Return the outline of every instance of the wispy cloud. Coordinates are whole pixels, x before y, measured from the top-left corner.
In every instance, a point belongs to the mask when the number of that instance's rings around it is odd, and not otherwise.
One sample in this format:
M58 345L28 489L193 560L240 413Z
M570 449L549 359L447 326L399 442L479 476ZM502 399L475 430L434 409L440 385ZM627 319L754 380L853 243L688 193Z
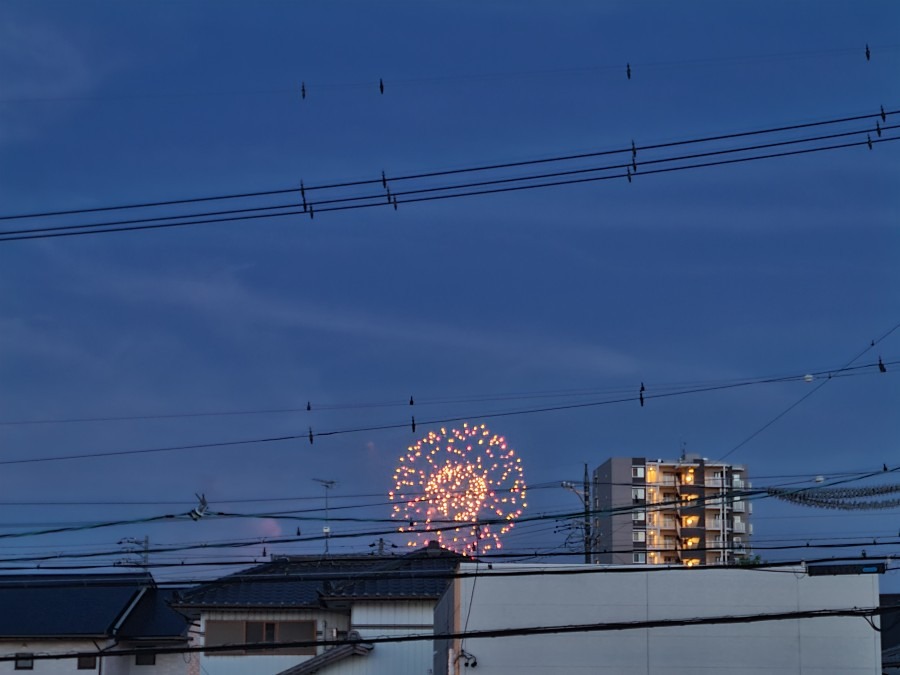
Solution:
M614 375L635 373L638 362L630 355L602 344L579 341L547 331L539 331L528 325L493 330L489 328L455 325L429 317L405 315L396 311L370 307L363 308L350 304L319 303L302 297L285 297L253 289L238 278L236 269L203 276L143 276L130 271L108 271L115 279L115 283L107 283L91 271L85 291L91 294L114 295L123 302L160 304L182 308L203 317L213 325L228 325L235 335L263 328L314 331L414 347L452 349L457 353L489 357L504 362L527 363L529 369L563 369L596 374Z
M47 117L47 107L39 108L40 114L36 114L33 104L43 101L76 97L91 92L96 79L83 52L61 31L45 23L7 12L0 19L0 141L19 141L33 137L37 133L40 120Z

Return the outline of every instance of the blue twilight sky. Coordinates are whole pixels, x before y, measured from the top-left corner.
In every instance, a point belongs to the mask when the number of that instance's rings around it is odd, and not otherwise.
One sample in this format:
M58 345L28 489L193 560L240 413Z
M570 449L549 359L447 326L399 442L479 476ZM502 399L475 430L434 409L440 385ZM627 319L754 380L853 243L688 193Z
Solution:
M320 478L337 480L330 505L353 507L331 514L383 520L396 458L437 419L467 416L506 436L522 458L531 491L529 515L579 509L578 498L555 486L615 454L675 458L683 448L717 460L819 384L791 382L620 404L481 420L486 413L633 397L643 381L649 395L739 380L838 369L900 323L900 144L885 144L661 174L535 190L368 209L140 232L0 242L0 461L211 443L406 423L416 414L418 430L396 429L230 447L2 466L0 534L183 512L204 492L215 510L244 513L323 508ZM398 2L2 1L0 9L0 215L260 191L468 167L668 142L900 110L900 6L895 2ZM763 485L900 465L899 365L833 381L730 455ZM121 538L149 536L152 544L251 540L296 534L297 521L209 519L0 540L4 557L116 550ZM900 510L852 515L784 506L763 499L754 512L756 543L898 536ZM565 550L565 523L550 519L523 526L506 543L511 552ZM705 151L865 128L876 141L875 118L853 124L721 142ZM359 538L332 540L332 552L367 551L384 523L333 523L335 533L364 532ZM0 230L150 216L141 210L1 223ZM247 550L155 555L156 561L231 561L262 556L262 544ZM852 364L900 361L899 329ZM246 206L229 202L170 207L170 215ZM180 417L165 415L300 408L292 413ZM321 552L321 541L267 547L267 552ZM490 174L494 179L561 167L540 165ZM141 416L157 419L56 423L50 420ZM602 158L564 165L568 169L619 160ZM301 523L304 536L320 532L319 521ZM190 573L163 569L159 576L185 579ZM462 174L433 185L488 177ZM296 203L297 194L273 198L269 203ZM769 560L797 554L760 551Z

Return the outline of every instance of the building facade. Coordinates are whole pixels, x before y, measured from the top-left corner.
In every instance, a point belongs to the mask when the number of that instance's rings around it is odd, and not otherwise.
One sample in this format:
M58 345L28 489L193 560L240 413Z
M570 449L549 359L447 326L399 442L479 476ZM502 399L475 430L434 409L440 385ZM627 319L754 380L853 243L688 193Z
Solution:
M879 608L879 571L841 575L813 573L813 567L800 565L771 568L707 567L603 567L597 566L467 562L460 565L460 575L454 579L435 609L435 637L433 675L461 675L472 671L489 675L624 675L763 675L881 675L881 639L877 615L869 621L839 612Z
M13 574L0 576L0 674L27 671L43 675L78 672L92 672L107 675L190 675L197 660L189 654L155 653L156 649L177 649L190 646L190 619L170 608L173 593L171 589L158 589L149 574Z
M184 593L176 606L198 618L204 649L198 660L201 673L207 675L361 675L428 673L433 660L433 646L430 640L366 643L369 638L432 634L435 607L459 562L468 558L440 548L434 543L402 556L365 555L329 556L285 556L227 577L201 585Z
M685 455L679 460L650 459L643 457L616 457L608 460L594 470L592 480L592 561L600 564L697 565L737 564L751 556L750 548L752 503L743 496L750 487L745 466L710 461L697 455Z

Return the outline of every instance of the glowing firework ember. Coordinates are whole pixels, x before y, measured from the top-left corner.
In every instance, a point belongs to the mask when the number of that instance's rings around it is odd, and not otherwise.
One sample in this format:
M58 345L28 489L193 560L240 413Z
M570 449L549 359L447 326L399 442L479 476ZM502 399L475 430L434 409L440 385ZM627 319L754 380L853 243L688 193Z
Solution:
M520 460L504 438L490 432L484 424L473 426L464 423L461 430L440 428L440 433L432 432L408 448L394 474L395 489L389 493L390 500L395 501L392 517L406 522L397 529L414 537L407 545L414 546L430 541L436 541L443 547L459 552L482 552L501 547L500 537L511 530L515 521L526 507L526 487Z

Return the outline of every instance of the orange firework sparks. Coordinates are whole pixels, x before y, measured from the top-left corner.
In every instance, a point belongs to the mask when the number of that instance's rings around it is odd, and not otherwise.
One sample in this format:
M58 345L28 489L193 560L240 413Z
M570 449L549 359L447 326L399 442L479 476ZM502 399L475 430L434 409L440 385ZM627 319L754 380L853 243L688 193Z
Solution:
M397 529L412 536L408 546L416 546L429 541L436 541L443 547L459 552L482 552L501 548L500 537L508 532L526 507L526 488L520 459L502 436L495 435L483 425L463 425L461 430L441 428L439 433L431 432L407 449L394 473L395 489L388 494L390 500L396 502L391 516L405 523Z

